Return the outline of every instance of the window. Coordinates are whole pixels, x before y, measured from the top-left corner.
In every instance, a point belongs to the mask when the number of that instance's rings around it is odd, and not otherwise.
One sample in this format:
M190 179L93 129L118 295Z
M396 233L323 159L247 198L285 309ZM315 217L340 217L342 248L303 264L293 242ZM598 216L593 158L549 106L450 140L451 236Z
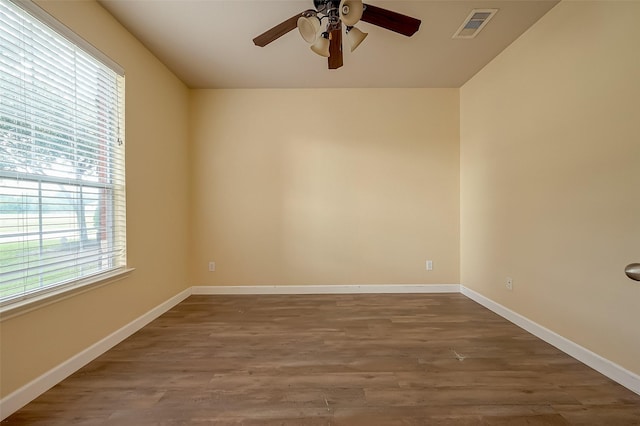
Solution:
M124 74L118 66L31 2L0 0L0 306L6 306L50 292L86 284L123 270L126 266L124 151Z

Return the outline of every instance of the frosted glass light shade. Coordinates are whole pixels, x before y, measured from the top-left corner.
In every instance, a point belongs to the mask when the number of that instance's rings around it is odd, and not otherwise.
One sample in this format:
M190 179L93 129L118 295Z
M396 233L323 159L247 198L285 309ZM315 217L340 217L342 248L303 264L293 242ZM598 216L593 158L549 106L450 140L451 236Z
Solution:
M311 50L317 54L321 56L328 57L330 56L329 47L330 47L330 43L329 39L323 36L318 38L316 42L311 46Z
M368 34L363 32L357 28L353 27L346 34L350 47L352 53L362 42L366 38Z
M353 26L361 19L364 9L362 0L341 0L339 7L339 12L340 18L343 24L347 26Z
M297 26L302 37L307 43L313 44L317 39L320 28L320 20L313 16L309 17L303 17L305 16L299 18L297 22Z

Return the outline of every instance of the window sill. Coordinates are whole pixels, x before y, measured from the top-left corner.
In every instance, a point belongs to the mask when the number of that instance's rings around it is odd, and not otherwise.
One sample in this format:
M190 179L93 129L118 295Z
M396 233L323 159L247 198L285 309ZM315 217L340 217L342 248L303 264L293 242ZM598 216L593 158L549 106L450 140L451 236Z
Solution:
M125 278L133 272L136 268L124 268L118 270L99 275L82 280L80 280L73 284L59 289L44 293L38 296L24 300L20 300L0 307L0 322L61 301L109 284Z

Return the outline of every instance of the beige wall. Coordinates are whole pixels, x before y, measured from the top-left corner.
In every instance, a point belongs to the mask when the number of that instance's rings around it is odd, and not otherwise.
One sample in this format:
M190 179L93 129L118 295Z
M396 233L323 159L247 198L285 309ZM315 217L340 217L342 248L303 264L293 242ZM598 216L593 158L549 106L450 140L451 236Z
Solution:
M640 57L638 53L640 2L562 2L461 89L461 283L640 375L640 284L626 278L623 271L626 264L640 261ZM505 290L505 277L512 276L514 291Z
M128 264L136 269L128 278L19 316L3 320L0 324L1 341L0 358L0 396L3 397L185 289L187 285L186 259L188 211L187 181L188 89L94 1L47 1L41 5L59 19L123 66L126 72L126 128Z
M190 268L193 285L266 285L458 283L459 164L459 94L457 89L379 90L362 89L277 90L193 90L191 125L193 236ZM434 260L433 272L424 271L427 258ZM208 260L216 260L216 272L207 272Z

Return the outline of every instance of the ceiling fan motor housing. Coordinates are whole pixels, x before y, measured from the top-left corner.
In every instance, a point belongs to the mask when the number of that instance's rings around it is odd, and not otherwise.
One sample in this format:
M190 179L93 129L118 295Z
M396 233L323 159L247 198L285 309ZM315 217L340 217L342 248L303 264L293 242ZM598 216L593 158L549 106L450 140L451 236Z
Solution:
M338 8L340 4L340 0L313 0L314 6L316 10L321 11L331 9L336 9Z
M338 29L340 28L339 24L342 20L347 27L351 27L360 20L364 9L364 6L361 0L314 0L315 11L309 10L309 12L314 12L322 17L321 19L328 18L328 31Z

